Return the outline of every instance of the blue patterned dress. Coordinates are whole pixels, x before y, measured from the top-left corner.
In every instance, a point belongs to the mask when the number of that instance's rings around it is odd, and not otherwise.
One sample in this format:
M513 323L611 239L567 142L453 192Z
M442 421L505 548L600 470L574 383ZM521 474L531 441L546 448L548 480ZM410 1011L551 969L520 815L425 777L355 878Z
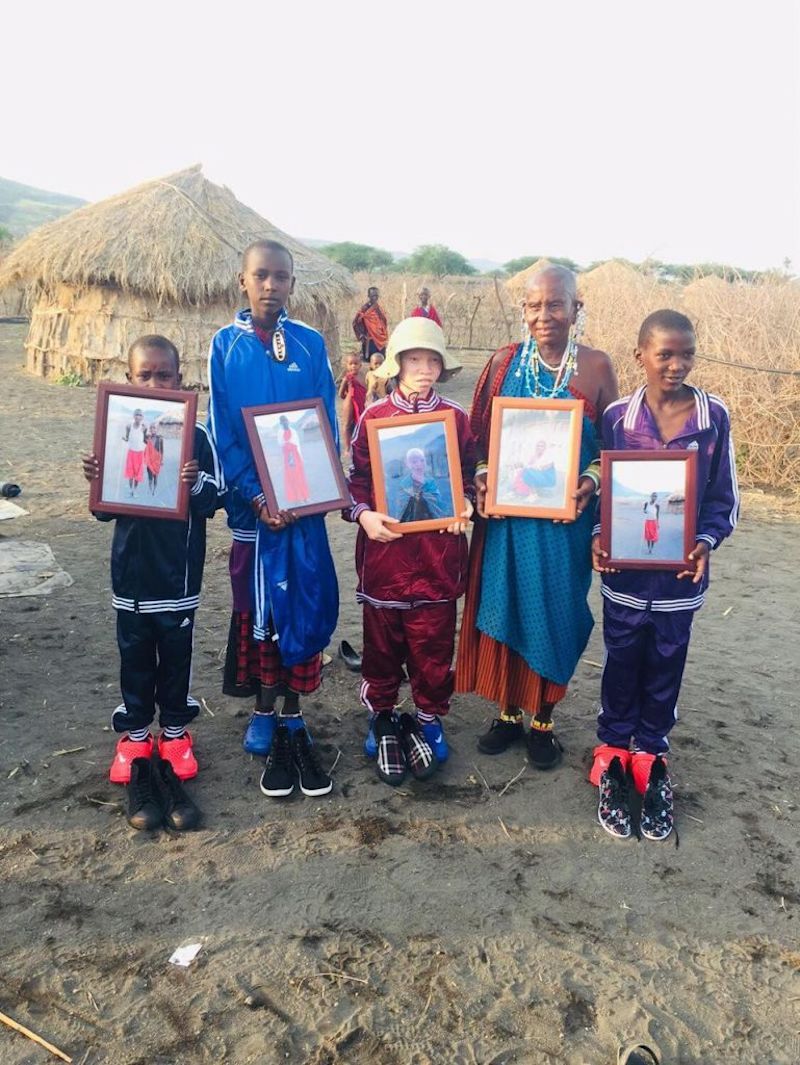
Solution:
M593 619L586 600L591 582L592 508L587 508L575 522L557 524L550 519L508 517L487 522L481 579L480 603L476 622L478 630L515 651L536 674L560 686L569 683L593 627ZM505 397L532 398L524 376L516 377L523 346L518 347L498 394ZM582 429L579 470L585 469L598 455L598 444L592 419L584 413ZM556 376L540 363L540 381L544 393L550 395ZM554 398L575 398L578 393L567 386L559 389Z

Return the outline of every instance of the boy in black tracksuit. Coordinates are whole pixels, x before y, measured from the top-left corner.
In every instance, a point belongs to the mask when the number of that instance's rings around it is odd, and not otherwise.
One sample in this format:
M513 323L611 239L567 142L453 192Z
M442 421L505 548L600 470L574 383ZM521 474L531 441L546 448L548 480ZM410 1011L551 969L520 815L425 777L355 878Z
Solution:
M112 715L113 730L121 734L110 771L111 782L129 784L133 759L152 757L154 744L150 728L158 702L162 729L157 753L170 764L181 781L196 776L198 767L186 727L198 714L198 705L189 695L195 609L199 604L206 543L206 519L212 516L226 487L214 446L204 425L195 426L193 458L180 471L180 480L191 485L189 516L187 522L97 513L98 520L116 520L111 557L112 603L117 611L117 636L121 659L120 681L123 702ZM146 336L134 342L128 354L128 381L138 386L176 389L180 387L179 356L174 344L162 336ZM84 474L90 481L99 476L99 462L92 454L83 459Z

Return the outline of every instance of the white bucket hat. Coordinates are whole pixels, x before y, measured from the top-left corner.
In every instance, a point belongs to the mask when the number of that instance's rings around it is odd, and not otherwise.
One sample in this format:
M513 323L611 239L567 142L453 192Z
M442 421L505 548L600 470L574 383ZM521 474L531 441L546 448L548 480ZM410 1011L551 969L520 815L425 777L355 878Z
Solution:
M398 323L392 332L387 345L385 360L375 372L376 377L388 379L398 376L400 372L399 358L402 353L414 349L423 349L433 351L442 358L443 371L439 381L446 381L461 369L462 365L447 351L444 333L440 326L430 319L421 316L407 318Z

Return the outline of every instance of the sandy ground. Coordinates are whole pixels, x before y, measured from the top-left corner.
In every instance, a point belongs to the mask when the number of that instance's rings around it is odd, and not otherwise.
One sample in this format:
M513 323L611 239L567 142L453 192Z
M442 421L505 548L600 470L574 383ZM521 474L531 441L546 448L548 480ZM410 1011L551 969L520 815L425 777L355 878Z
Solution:
M672 758L681 844L615 843L594 822L594 792L584 780L599 684L600 634L597 628L558 719L566 762L550 776L529 769L506 791L505 786L525 765L521 749L493 760L477 754L474 741L493 711L478 698L458 698L448 729L453 759L433 782L389 791L359 751L365 721L357 703L357 678L335 661L306 711L328 765L341 750L331 799L270 802L257 789L260 766L239 748L248 706L220 695L221 663L229 610L224 520L211 523L204 598L197 628L194 694L207 704L195 727L201 774L192 788L206 816L203 830L184 837L135 833L122 815L124 794L105 778L113 745L108 716L118 700L117 659L108 570L111 529L90 517L77 454L92 438L94 392L43 383L20 370L22 326L0 326L0 478L21 482L30 516L2 524L0 536L47 541L76 584L47 597L0 600L0 1008L68 1051L77 1063L415 1063L613 1063L619 1041L650 1036L662 1046L665 1062L793 1063L798 1061L798 762L796 656L798 637L797 523L763 521L754 509L716 559L710 602L697 618ZM333 517L329 525L342 587L341 636L360 645L352 566L353 529ZM0 1062L9 1065L54 1060L20 1036L0 1027ZM202 936L205 948L190 970L178 970L166 961L178 943ZM467 402L478 370L472 367L450 391Z

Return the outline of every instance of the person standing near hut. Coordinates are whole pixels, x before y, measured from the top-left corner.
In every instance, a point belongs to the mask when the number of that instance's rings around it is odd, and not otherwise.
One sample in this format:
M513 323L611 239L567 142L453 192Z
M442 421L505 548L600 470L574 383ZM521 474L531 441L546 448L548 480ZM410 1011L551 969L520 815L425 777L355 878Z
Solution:
M295 286L293 255L279 242L264 240L251 244L244 252L238 283L250 306L213 337L209 359L209 424L230 489L226 503L233 540L230 558L233 605L223 690L232 696L256 695L256 703L243 740L244 750L268 759L259 784L263 793L276 799L291 795L298 780L303 794L317 796L330 793L333 781L321 768L301 711L299 697L314 692L321 683L321 653L329 642L338 620L338 586L322 514L298 518L289 509L271 517L259 482L242 415L242 407L322 398L338 446L334 379L321 333L288 317L285 305ZM280 717L276 715L277 699L281 699Z
M412 317L427 317L441 327L442 323L439 315L436 309L431 302L431 294L429 289L425 285L418 290L418 304L412 312Z
M653 546L658 542L659 534L660 506L657 501L657 493L653 492L650 497L650 499L643 504L644 526L643 533L648 555L652 554Z
M145 451L145 463L147 470L149 487L151 495L155 495L158 484L158 478L163 462L164 445L163 438L158 431L158 426L154 423L150 426L147 436L147 441Z
M368 362L372 354L376 352L385 355L388 338L388 322L387 317L379 302L379 290L375 287L369 287L367 295L367 300L358 311L353 321L353 330L361 345L361 357L364 362Z
M561 761L563 749L553 733L553 710L564 695L594 623L586 600L591 582L591 501L599 485L597 430L603 411L618 395L616 378L608 354L578 344L575 325L580 310L574 274L566 268L550 266L535 273L527 282L523 310L528 332L525 342L498 350L487 363L475 390L471 419L478 446L479 463L476 481L478 519L472 541L468 586L457 661L456 690L474 691L498 704L499 714L477 745L484 754L497 754L524 738L523 710L533 716L527 738L528 757L536 769L551 769ZM580 398L585 403L580 452L581 473L576 488L577 516L574 522L512 517L485 521L486 476L492 399L497 395L513 397Z
M137 488L144 478L145 456L148 435L142 410L137 408L134 412L132 421L126 426L124 440L128 445L125 459L124 476L128 481L130 497L135 498Z

